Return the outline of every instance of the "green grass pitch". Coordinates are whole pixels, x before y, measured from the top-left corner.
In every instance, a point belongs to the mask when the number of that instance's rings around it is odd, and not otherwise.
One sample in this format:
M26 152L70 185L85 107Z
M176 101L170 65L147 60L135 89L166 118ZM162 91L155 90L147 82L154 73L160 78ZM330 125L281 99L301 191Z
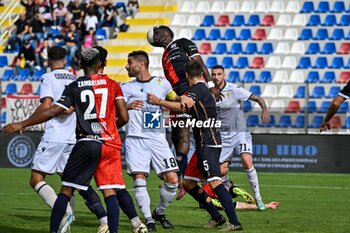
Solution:
M265 201L279 201L282 205L276 210L268 210L263 212L248 210L236 210L245 232L309 232L346 233L350 232L350 174L312 174L300 173L294 174L288 173L264 173L260 172L259 176L262 194ZM7 233L45 233L49 231L50 209L30 187L28 183L30 173L30 169L0 169L0 232ZM167 210L168 218L176 228L170 232L198 233L203 232L217 232L217 229L209 230L203 228L209 217L203 210L198 209L198 204L188 194L180 201L174 201ZM97 232L98 222L95 216L91 214L85 206L81 197L76 193L76 209L75 213L76 219L71 229L73 233L86 233ZM152 202L152 209L156 206L159 197L158 186L161 182L153 172L148 180L148 187ZM229 174L238 185L250 191L244 172L237 172ZM129 223L125 215L121 213L119 232L132 232ZM58 176L51 176L46 180L58 191L60 184ZM125 176L126 183L133 197L131 177ZM158 232L169 232L164 230L157 224Z

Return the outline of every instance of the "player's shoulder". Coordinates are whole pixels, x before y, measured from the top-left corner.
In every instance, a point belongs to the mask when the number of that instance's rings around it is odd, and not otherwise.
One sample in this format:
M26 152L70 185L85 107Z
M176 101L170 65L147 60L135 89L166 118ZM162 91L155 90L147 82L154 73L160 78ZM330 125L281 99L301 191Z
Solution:
M135 79L133 80L132 80L128 82L124 82L120 84L122 88L127 88L132 87L136 85L137 85L137 80Z
M235 83L232 83L226 82L226 84L225 88L229 90L241 89L245 89L240 85Z
M171 85L169 81L164 77L158 76L153 76L151 82L154 83L155 83L159 85Z
M173 42L175 43L179 43L180 45L183 44L187 44L191 43L189 44L194 44L192 41L186 38L180 38L175 41Z

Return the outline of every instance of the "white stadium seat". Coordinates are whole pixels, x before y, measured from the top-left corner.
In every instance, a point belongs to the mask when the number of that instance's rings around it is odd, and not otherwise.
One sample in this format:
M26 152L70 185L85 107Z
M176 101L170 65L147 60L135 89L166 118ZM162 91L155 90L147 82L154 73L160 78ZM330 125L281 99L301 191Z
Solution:
M305 54L306 50L304 43L305 42L300 42L302 41L293 43L290 53L293 54Z
M261 96L264 97L276 97L277 95L277 89L276 85L266 85L266 86L263 91Z
M269 2L267 1L258 1L255 11L261 13L265 13L269 12L270 8Z
M195 11L195 3L191 1L186 1L185 3L184 1L180 11L181 12L194 13Z
M192 15L189 16L189 17L186 25L189 26L194 26L199 27L201 23L201 19L200 15L194 14Z
M240 12L249 13L250 13L254 12L255 8L254 7L254 3L251 1L243 1L241 7Z
M277 69L281 67L281 61L280 57L276 56L270 56L268 61L265 67L266 68L273 68Z
M274 1L271 6L270 11L276 13L283 13L285 9L283 1Z
M282 40L283 38L283 34L282 29L278 28L272 28L270 31L270 32L267 38L269 40Z
M285 70L280 70L276 71L276 72L272 81L272 82L277 83L284 83L288 81L288 72Z
M294 17L293 21L292 22L292 26L305 26L307 24L307 20L305 14L296 14Z
M282 66L282 68L293 69L295 69L297 66L297 61L295 56L286 56L283 61Z
M292 40L294 41L298 39L298 30L295 28L288 28L285 33L284 38L286 40Z
M282 85L279 91L278 96L281 97L292 98L294 97L294 93L293 86L289 85Z
M211 8L211 12L216 13L223 13L225 9L225 5L223 1L215 1L212 6Z
M172 26L185 26L186 22L186 18L185 15L181 14L175 14L175 15L172 20L171 23Z
M179 33L177 38L184 38L191 39L193 35L192 32L193 31L189 28L182 28Z
M301 7L299 1L289 1L287 6L285 10L285 12L290 13L299 13L301 9Z
M228 12L232 12L236 13L239 12L240 8L239 6L239 2L235 1L230 1L227 3L226 10L224 11Z
M277 26L290 26L292 22L291 16L288 14L281 14L278 19L276 23Z
M208 13L210 10L210 6L208 1L200 1L197 6L196 8L196 12L199 13Z
M289 54L290 50L289 43L287 42L279 42L276 47L275 51L273 52L276 54Z
M302 70L296 70L292 71L292 72L290 76L289 81L289 82L296 83L303 83L305 79L304 74Z

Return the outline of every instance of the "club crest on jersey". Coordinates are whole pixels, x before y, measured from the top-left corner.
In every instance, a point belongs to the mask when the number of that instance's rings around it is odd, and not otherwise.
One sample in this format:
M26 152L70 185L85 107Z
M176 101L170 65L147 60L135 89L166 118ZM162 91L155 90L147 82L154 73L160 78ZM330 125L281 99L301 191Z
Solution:
M152 129L159 129L161 126L161 115L162 115L160 111L158 110L155 112L144 112L143 124L143 128Z

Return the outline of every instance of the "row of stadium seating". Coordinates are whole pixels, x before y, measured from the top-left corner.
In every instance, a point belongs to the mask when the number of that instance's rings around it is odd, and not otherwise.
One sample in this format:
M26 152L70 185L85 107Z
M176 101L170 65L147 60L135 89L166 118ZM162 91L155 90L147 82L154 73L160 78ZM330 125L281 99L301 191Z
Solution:
M24 95L39 95L40 93L40 87L39 85L37 89L34 93L33 89L33 85L30 83L24 83L19 92L16 83L8 83L6 86L6 87L2 93L2 95L17 95L15 94Z
M301 7L300 1L288 1L288 4L285 4L285 1L278 0L272 1L261 0L256 2L254 1L213 1L206 1L199 1L196 5L196 1L185 1L182 5L180 11L183 12L193 13L195 12L202 13L215 12L213 13L234 12L243 12L247 13L260 12L274 12L278 13L282 12L295 13L301 12L299 13L329 13L327 12L333 13L350 12L350 6L346 7L344 1L335 1L331 7L329 1L321 1L317 4L311 1L305 1Z
M246 28L238 30L237 29L227 28L225 30L217 28L214 28L209 31L203 28L199 28L194 31L193 37L190 29L185 31L181 30L179 35L186 33L188 33L192 40L245 40L322 40L350 40L350 30L345 37L344 28L335 28L331 34L330 31L332 29L323 28L319 28L314 35L312 28L308 28L304 29L299 34L298 29L294 28L290 28L286 29L284 34L282 28L272 28L268 34L265 29L259 28L254 31Z
M34 73L34 75L30 75L30 73L29 69L25 68L23 69L19 69L17 74L16 75L14 69L6 69L3 74L0 78L0 80L5 81L11 81L9 80L18 81L29 81L27 80L34 81L39 81L41 77L45 72L45 70L36 70Z

